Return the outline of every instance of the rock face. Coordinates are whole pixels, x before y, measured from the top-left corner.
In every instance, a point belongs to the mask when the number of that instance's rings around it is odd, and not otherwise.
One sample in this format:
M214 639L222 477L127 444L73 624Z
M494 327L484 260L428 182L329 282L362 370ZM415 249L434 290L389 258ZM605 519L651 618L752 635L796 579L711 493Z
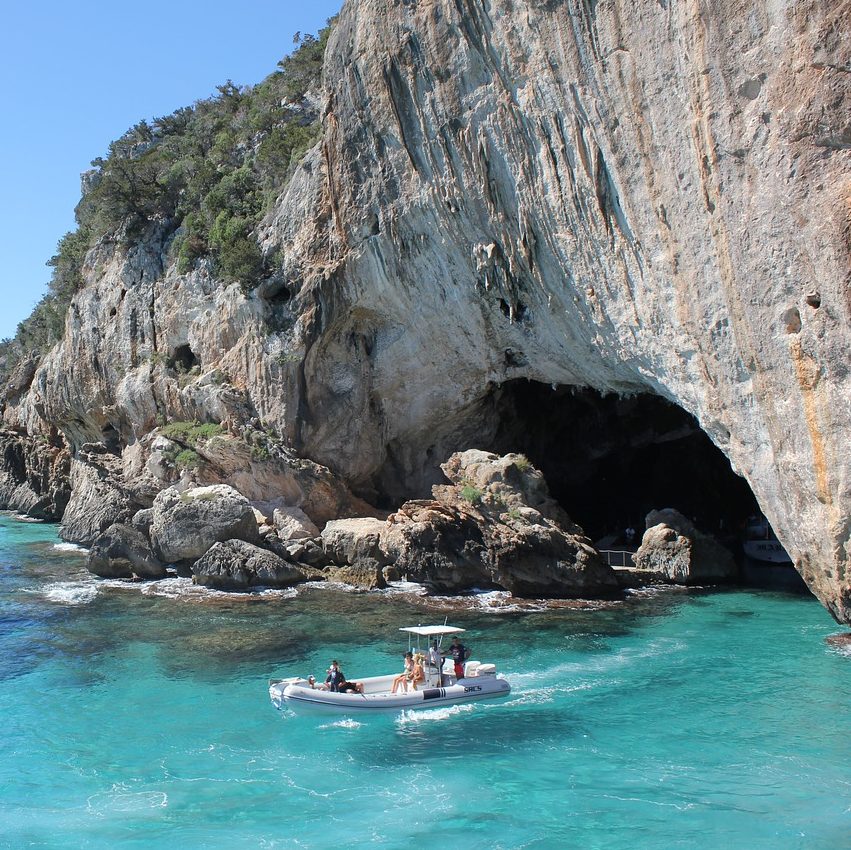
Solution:
M18 433L0 431L0 505L0 509L14 510L40 519L57 520L62 517L70 496L69 473L70 458L67 451L50 445L46 441L32 440Z
M280 254L286 301L216 280L205 262L183 276L169 259L166 226L156 223L129 248L105 239L87 255L87 284L75 296L63 340L35 369L23 369L3 414L7 424L39 433L47 422L61 429L72 448L110 437L129 447L164 414L173 419L236 423L262 420L301 454L326 465L366 497L424 495L439 479L438 464L455 450L485 443L498 426L490 404L496 388L514 379L664 397L689 412L744 477L808 584L837 619L851 623L851 409L849 262L849 45L847 0L720 1L716 4L579 2L575 0L435 0L429 3L347 0L328 47L323 135L261 227L263 248ZM450 561L466 576L478 568L478 549L454 553ZM193 362L188 382L168 364Z
M86 444L71 461L70 480L71 496L62 518L61 536L66 540L84 545L91 545L98 536L113 524L127 522L142 505L136 503L123 485L121 460L99 444Z
M213 485L206 487L195 487L182 492L172 487L161 492L154 501L151 528L151 539L154 551L164 562L178 562L198 559L217 542L236 539L252 543L259 542L258 528L253 509L245 497L227 485Z
M195 583L226 590L243 590L257 586L280 588L295 585L305 580L305 574L295 566L272 553L242 540L234 539L216 543L191 566Z
M649 513L646 519L647 527L640 546L633 559L637 569L650 571L669 581L680 584L692 584L726 582L734 580L738 575L738 570L731 553L712 538L698 531L692 523L675 510L667 509Z
M130 525L114 524L95 539L87 559L87 569L95 575L105 578L130 578L134 576L147 579L157 579L166 576L166 568L152 553L147 539L140 531Z

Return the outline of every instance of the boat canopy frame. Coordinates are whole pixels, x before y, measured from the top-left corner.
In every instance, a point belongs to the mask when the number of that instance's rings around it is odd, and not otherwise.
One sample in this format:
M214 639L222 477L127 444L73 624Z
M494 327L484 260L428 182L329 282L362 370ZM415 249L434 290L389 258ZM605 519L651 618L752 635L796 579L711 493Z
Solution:
M408 633L408 644L409 650L414 650L414 637L416 634L416 651L421 652L420 642L423 637L427 638L426 643L428 646L428 639L433 638L437 640L438 648L442 647L442 643L444 635L455 635L467 631L462 628L444 624L442 625L434 625L403 627L398 631Z

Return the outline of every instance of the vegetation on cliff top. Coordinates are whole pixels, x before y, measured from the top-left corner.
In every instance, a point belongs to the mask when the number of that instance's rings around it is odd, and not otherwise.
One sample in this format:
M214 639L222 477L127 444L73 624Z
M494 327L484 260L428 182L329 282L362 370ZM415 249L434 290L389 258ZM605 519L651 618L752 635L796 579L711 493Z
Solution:
M19 324L15 338L0 341L0 380L4 383L20 360L44 353L61 338L70 300L83 284L83 271L87 250L105 236L128 245L156 229L181 272L189 271L201 258L207 258L217 276L252 289L269 270L270 259L262 255L253 232L266 209L285 186L298 162L319 137L319 116L305 95L319 85L325 48L335 18L315 36L295 36L296 49L278 63L279 68L256 86L238 87L228 80L214 96L149 122L143 120L109 145L107 156L93 160L93 170L83 177L87 188L76 209L77 229L61 238L55 255L47 264L53 269L48 291L28 318Z

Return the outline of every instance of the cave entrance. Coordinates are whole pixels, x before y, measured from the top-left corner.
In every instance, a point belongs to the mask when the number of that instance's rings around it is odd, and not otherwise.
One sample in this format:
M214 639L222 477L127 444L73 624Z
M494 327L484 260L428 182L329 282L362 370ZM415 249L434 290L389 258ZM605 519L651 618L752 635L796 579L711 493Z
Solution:
M697 527L731 544L746 517L760 510L748 483L734 472L727 458L709 439L692 416L659 396L644 394L625 398L572 387L560 387L524 380L507 382L495 390L492 400L496 427L489 449L500 453L523 452L545 476L551 493L594 541L609 537L614 545L629 525L642 534L646 514L652 509L672 507L694 520Z
M184 344L176 347L167 362L168 368L184 374L189 372L199 363L189 344Z

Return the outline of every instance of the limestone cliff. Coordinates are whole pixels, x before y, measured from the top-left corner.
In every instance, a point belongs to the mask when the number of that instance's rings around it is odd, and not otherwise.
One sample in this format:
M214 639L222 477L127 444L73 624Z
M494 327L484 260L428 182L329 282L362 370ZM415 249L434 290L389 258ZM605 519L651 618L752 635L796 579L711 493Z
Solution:
M268 256L281 256L278 273L248 295L217 280L204 260L184 275L167 258L168 231L156 219L131 246L105 237L86 255L85 285L72 302L63 340L10 397L4 415L7 424L41 434L49 422L62 430L73 450L92 440L110 442L130 460L160 417L229 423L262 422L298 453L331 467L363 495L414 496L439 479L438 467L453 450L486 444L497 428L491 401L496 387L517 378L619 394L658 394L691 414L749 485L810 586L837 619L851 623L851 492L851 422L849 246L851 235L850 3L837 0L768 3L583 0L348 0L326 51L323 133L257 234Z

